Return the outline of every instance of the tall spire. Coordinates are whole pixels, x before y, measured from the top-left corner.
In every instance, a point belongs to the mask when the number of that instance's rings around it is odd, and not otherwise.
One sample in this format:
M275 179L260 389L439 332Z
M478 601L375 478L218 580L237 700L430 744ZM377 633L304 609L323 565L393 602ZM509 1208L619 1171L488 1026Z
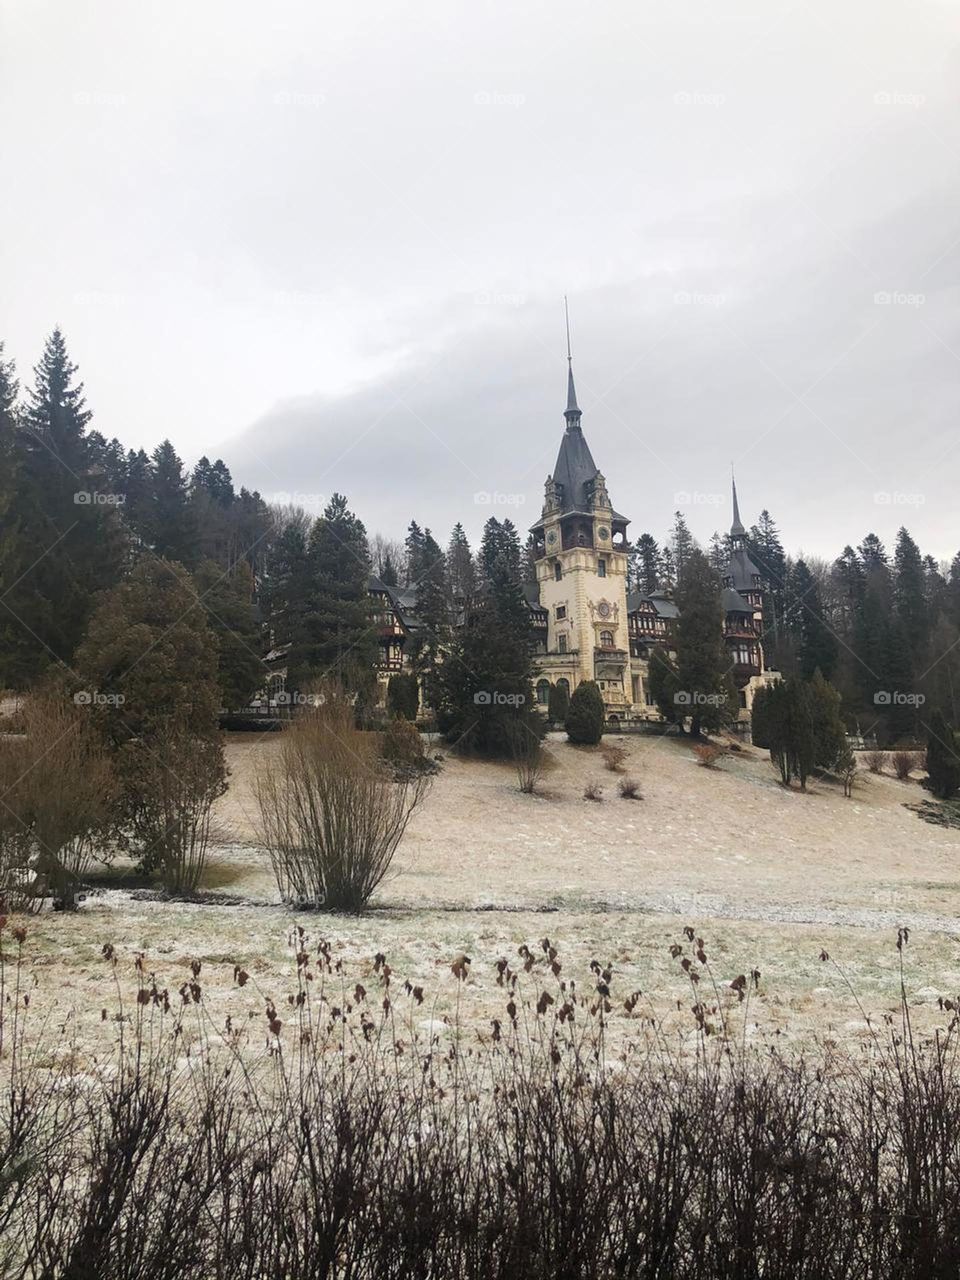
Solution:
M735 477L732 462L731 464L732 495L733 505L733 522L731 528L731 535L742 535L746 532L741 520L739 508Z
M572 359L570 339L569 314L567 298L565 294L564 298L567 345L568 373L568 391L567 406L564 414L569 427L579 427L581 412L577 403L572 367Z

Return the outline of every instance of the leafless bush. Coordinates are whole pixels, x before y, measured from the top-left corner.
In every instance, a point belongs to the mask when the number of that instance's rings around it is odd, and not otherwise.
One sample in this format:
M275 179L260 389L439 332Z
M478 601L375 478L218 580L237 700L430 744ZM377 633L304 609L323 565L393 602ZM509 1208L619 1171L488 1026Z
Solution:
M603 797L603 788L598 782L589 782L585 788L583 794L583 799L598 802L602 801Z
M692 746L693 752L697 759L699 765L708 768L713 768L724 753L720 747L711 743L697 743Z
M769 1043L751 1049L742 1033L756 1018L757 970L720 983L694 930L670 950L690 982L692 1034L684 1051L651 1016L638 1017L640 993L619 989L615 969L593 960L586 981L574 984L549 938L496 963L496 1018L482 1039L456 1018L443 1037L418 1031L425 990L396 976L382 954L353 981L327 942L295 937L295 977L278 1005L238 965L233 974L244 993L223 1034L214 1029L199 961L178 990L168 991L139 959L133 1001L120 1003L104 1026L103 1051L80 1060L65 1041L50 1045L47 1068L24 1037L24 936L0 930L0 1081L0 1271L13 1280L66 1277L72 1280L257 1280L261 1277L523 1276L591 1280L601 1276L786 1277L887 1280L955 1276L960 1260L955 1214L960 1108L956 1011L948 1000L938 1037L914 1036L906 997L890 1034L875 1031L869 1056L815 1049L793 1060ZM631 1031L633 1052L609 1059L610 1031L621 1023ZM460 956L451 967L461 983L468 967ZM103 965L118 965L108 945Z
M600 748L600 752L603 758L605 767L608 771L618 774L625 773L625 763L628 754L624 746L608 743L603 743Z
M912 772L921 767L923 756L919 753L901 749L894 751L891 758L896 776L900 781L908 781Z
M56 686L26 697L20 710L21 736L3 736L0 745L0 895L21 908L36 907L49 895L60 908L74 908L78 888L97 843L104 838L115 788L111 766L86 707L77 706Z
M218 736L200 737L171 727L149 741L135 741L125 748L127 777L138 776L143 779L138 824L138 851L142 868L157 874L166 891L176 894L194 894L199 887L205 867L209 844L212 806L226 788L222 739ZM137 753L139 770L135 774L131 759Z
M423 774L406 774L395 782L383 771L373 736L355 729L352 708L343 700L332 699L304 713L283 735L277 759L258 777L257 790L261 837L270 855L282 898L334 910L360 911L386 875L411 816L425 797L431 779Z
M886 753L879 750L871 750L864 753L864 760L869 771L874 774L883 774L886 758Z
M518 719L507 722L507 734L511 752L517 774L520 792L524 794L535 794L538 785L546 769L547 758L539 735L523 719Z
M628 778L622 778L619 784L619 793L622 798L632 800L638 800L642 799L639 782L634 779Z

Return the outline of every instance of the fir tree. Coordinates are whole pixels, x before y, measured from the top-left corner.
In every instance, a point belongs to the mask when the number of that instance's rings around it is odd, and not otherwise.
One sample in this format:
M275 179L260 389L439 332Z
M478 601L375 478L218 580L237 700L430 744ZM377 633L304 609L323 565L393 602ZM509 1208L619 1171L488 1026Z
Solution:
M411 520L405 541L406 559L406 586L414 586L422 572L423 562L424 532L416 522Z
M428 528L423 531L418 551L418 575L414 583L417 594L416 610L419 628L414 634L411 655L413 670L421 683L425 702L432 707L436 706L440 693L437 683L439 669L449 642L451 632L445 557Z
M871 532L867 534L858 548L860 559L864 569L868 573L874 569L887 567L889 562L885 547L877 535Z
M452 599L455 602L471 599L476 589L476 573L471 549L462 524L458 522L452 532L447 553L448 584Z
M679 614L676 634L677 666L681 696L686 696L692 736L699 737L702 729L715 730L729 723L735 714L733 689L730 680L730 662L722 637L722 616L719 581L703 552L694 547L688 555L677 591Z
M89 618L95 593L117 581L125 561L125 541L118 513L120 496L97 488L100 478L85 433L90 416L61 332L56 329L47 342L28 393L26 411L18 421L14 438L18 486L6 514L5 529L15 530L15 542L7 547L7 568L11 578L0 609L11 644L6 653L8 683L23 685L36 676L51 660L70 662Z
M189 504L187 482L182 462L170 441L165 439L155 450L152 456L152 471L153 491L149 523L150 545L158 556L192 567L197 561L197 523L195 513Z
M393 562L390 550L387 548L384 553L380 568L379 576L381 581L387 586L394 587L398 586L398 574L397 569Z
M895 610L905 630L908 641L915 653L922 654L926 646L928 631L927 580L922 557L918 547L904 526L898 532L894 558L893 598Z
M956 735L940 712L936 711L930 719L926 755L927 785L934 795L943 800L951 799L960 788L960 756Z
M195 575L196 590L205 611L209 627L218 640L218 680L223 708L229 711L248 706L255 693L262 687L266 673L260 653L261 645L259 616L253 600L254 589L253 576L248 564L243 560L231 571L222 569L218 563L209 560L201 563Z
M519 584L519 544L514 533L491 516L485 528L480 555L483 583L454 638L439 674L438 722L448 741L461 750L502 757L510 756L519 730L541 737L545 721L536 711L532 684L531 643L528 609Z
M650 533L643 533L636 542L636 578L633 586L644 596L649 596L659 588L661 564L658 544Z
M548 702L548 718L552 725L561 725L565 721L570 701L568 684L564 681L551 685Z
M697 544L690 532L683 514L679 510L674 513L674 524L671 532L670 545L673 569L678 581L682 578L686 564Z
M309 582L289 659L288 687L301 693L309 683L331 679L365 699L371 694L378 646L368 590L369 555L364 525L348 508L345 496L335 493L310 533L307 549Z
M682 728L688 705L679 698L682 686L676 666L665 651L657 645L651 652L648 663L648 684L649 692L661 716L667 723L678 724Z
M832 677L838 658L838 642L826 623L818 586L804 560L800 559L790 568L784 593L786 605L785 626L794 639L798 671L804 679L810 679L818 669L828 681Z

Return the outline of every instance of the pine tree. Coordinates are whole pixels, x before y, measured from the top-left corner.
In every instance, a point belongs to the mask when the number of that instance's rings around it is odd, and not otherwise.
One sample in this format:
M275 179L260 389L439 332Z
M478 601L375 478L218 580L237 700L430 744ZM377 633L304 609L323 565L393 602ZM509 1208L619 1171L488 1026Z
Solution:
M61 332L55 329L45 346L14 437L18 486L6 514L5 527L14 530L16 542L8 557L12 580L2 599L2 612L11 646L6 651L8 683L23 685L33 679L51 660L70 662L89 618L95 593L117 581L125 561L125 541L118 513L120 495L102 492L85 432L90 416Z
M422 686L424 699L428 706L435 707L440 695L437 679L444 654L449 644L451 629L445 557L428 528L423 531L419 549L419 572L414 584L417 594L416 610L419 627L414 636L410 653L413 669Z
M718 575L722 575L730 560L731 548L729 535L722 535L716 530L711 536L709 544L708 557L711 566Z
M940 712L936 711L930 719L926 755L927 785L934 795L943 800L951 799L960 788L960 756L956 735Z
M673 553L669 546L665 546L660 553L658 572L660 589L668 594L675 591L677 579L676 570Z
M398 584L398 573L393 561L389 548L385 550L378 575L383 584L395 588Z
M661 568L659 547L652 535L644 532L636 542L636 552L637 567L634 588L644 596L649 596L660 587L660 572Z
M204 609L210 629L218 641L218 681L223 709L238 710L248 706L254 695L263 685L266 672L261 656L261 629L257 610L253 600L254 590L253 576L248 564L243 560L232 570L225 570L216 562L208 560L201 563L195 575L196 590Z
M541 737L545 728L543 717L536 712L532 683L531 641L528 609L519 583L519 543L509 522L500 523L492 516L485 527L480 556L482 582L462 625L455 634L439 674L438 723L448 742L465 751L500 757L510 756L519 730Z
M260 602L267 628L269 646L273 648L292 644L302 633L303 621L313 584L308 544L312 523L301 507L275 510L273 531L267 551L265 569L260 587Z
M310 533L307 550L310 579L289 659L288 689L302 693L308 683L331 679L365 699L371 695L378 645L368 590L369 555L364 525L348 508L345 496L335 493Z
M699 737L702 729L717 730L735 717L735 698L730 679L730 662L722 637L722 616L719 581L702 550L694 547L688 555L677 593L679 616L676 633L677 665L681 696L687 696L692 736Z
M662 718L668 723L681 725L681 731L688 706L678 696L683 688L676 666L662 648L657 646L652 649L648 663L648 682L649 692Z
M817 583L804 561L800 559L790 568L785 587L785 627L795 641L797 667L803 679L810 679L818 669L828 681L836 668L838 653L837 640L825 622L823 608Z
M841 714L841 701L839 692L826 680L820 671L816 669L809 683L814 740L814 763L820 768L832 771L836 769L845 753L847 745L845 726Z
M13 362L3 359L3 343L0 343L0 524L5 534L0 541L0 605L15 585L20 569L19 553L22 549L19 525L14 513L19 474L19 461L16 438L18 385ZM16 683L14 656L26 638L16 621L10 617L5 608L0 608L0 688Z
M153 483L153 466L150 458L143 449L135 451L131 449L127 454L125 467L124 498L121 514L135 548L141 549L150 545L152 535Z
M453 602L469 600L476 590L476 573L471 549L462 524L458 522L453 528L447 552L448 585Z
M405 541L406 559L406 583L408 587L414 585L420 576L422 571L424 533L416 521L411 520Z
M198 552L198 533L196 515L189 501L187 482L182 462L169 440L164 440L155 450L152 456L153 493L149 523L150 545L158 556L178 562L189 568L196 564Z
M673 568L678 581L682 578L686 564L697 545L687 525L685 518L679 510L674 513L674 523L671 533L670 545Z
M889 562L885 547L877 535L871 532L867 534L858 548L858 552L864 569L868 574L870 570L878 568L886 568Z
M895 610L906 632L907 639L915 654L921 655L925 652L928 636L929 621L926 595L927 591L926 575L920 550L904 526L898 532L894 558L893 598Z

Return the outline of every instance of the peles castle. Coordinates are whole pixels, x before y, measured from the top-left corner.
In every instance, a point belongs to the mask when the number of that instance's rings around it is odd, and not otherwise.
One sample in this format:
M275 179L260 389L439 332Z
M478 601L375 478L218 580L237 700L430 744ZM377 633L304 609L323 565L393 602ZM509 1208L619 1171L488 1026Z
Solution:
M582 680L595 680L601 691L610 728L660 718L649 692L648 659L655 645L671 651L678 610L668 592L628 593L628 518L613 508L604 476L597 468L582 429L570 356L565 427L553 473L546 480L542 514L532 529L536 581L525 585L534 651L534 683L538 702L546 709L551 686L565 684L570 694ZM756 689L768 681L762 643L762 573L750 556L734 483L730 559L723 574L723 634L739 696L741 719L747 719ZM369 588L374 599L380 644L379 678L384 687L390 675L404 669L408 637L417 631L416 589L393 588L372 577Z

